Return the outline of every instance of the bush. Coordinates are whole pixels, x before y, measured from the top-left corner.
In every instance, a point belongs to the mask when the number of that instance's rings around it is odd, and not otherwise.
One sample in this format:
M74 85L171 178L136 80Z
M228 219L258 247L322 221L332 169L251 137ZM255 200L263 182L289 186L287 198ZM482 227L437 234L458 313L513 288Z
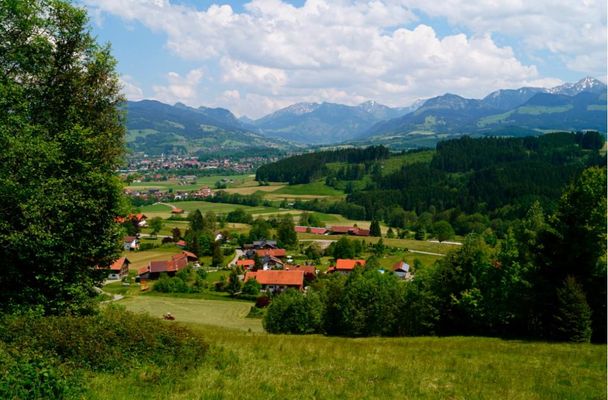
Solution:
M592 330L591 325L591 310L587 302L585 294L582 288L573 277L568 277L565 281L563 286L557 289L557 304L558 308L554 316L554 331L553 335L556 339L561 340L575 342L590 342Z
M259 308L263 308L267 307L270 303L270 297L265 294L263 294L256 298L256 300L255 307Z
M242 290L241 290L243 294L256 296L260 293L261 286L257 281L256 279L250 279L243 285Z
M6 316L0 320L0 343L14 349L16 353L37 360L37 355L30 356L32 349L43 354L49 354L56 357L61 362L76 368L86 368L94 371L123 372L127 369L143 365L152 364L162 368L167 367L168 372L196 366L203 359L208 347L201 337L178 325L164 323L158 319L125 311L122 307L114 305L106 308L98 314L84 317L64 316L50 317Z
M271 333L293 333L300 334L320 332L322 323L323 306L317 294L312 292L307 295L293 289L289 289L273 299L263 320L263 325L266 330Z

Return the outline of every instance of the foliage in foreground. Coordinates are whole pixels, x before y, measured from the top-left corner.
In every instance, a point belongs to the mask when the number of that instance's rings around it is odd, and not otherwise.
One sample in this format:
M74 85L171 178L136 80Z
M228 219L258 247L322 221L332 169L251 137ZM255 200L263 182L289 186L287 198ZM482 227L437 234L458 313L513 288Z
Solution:
M89 289L100 280L93 267L110 265L118 256L120 248L120 229L114 218L121 213L121 187L115 171L121 163L124 131L121 114L116 107L123 101L114 61L107 46L98 45L88 30L86 11L61 0L16 0L2 2L0 8L0 140L0 254L4 270L0 277L0 311L39 304L47 314L90 312L95 293Z
M132 369L154 367L167 376L178 379L180 373L199 364L207 352L208 346L201 337L188 329L144 315L127 312L118 307L109 307L98 314L84 317L70 316L43 317L33 315L3 316L0 321L0 395L2 399L70 398L86 390L82 383L82 375L91 372L125 373Z

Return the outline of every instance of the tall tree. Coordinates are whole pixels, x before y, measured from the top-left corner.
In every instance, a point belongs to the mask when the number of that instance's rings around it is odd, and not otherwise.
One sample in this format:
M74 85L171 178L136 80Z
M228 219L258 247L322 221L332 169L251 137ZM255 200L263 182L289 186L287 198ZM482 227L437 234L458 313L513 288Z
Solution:
M290 247L296 246L298 242L297 235L295 231L295 227L292 216L289 213L280 217L279 223L277 228L277 232L278 240L283 246Z
M0 153L0 258L3 262L0 277L0 308L40 306L49 314L68 312L87 312L90 308L94 285L100 284L94 266L107 266L118 256L120 229L114 218L121 213L120 183L114 172L120 166L124 136L123 117L117 107L124 101L109 46L98 46L89 30L86 12L61 0L13 0L1 2L0 10Z
M378 220L374 219L375 220L372 220L370 227L370 236L374 236L377 237L381 236L381 232L380 225Z

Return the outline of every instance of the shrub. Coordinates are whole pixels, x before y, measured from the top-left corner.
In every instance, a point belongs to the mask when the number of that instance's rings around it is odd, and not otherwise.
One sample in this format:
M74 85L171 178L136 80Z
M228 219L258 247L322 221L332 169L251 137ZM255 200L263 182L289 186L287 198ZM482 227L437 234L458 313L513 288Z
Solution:
M258 297L257 297L255 306L258 308L263 308L267 307L270 303L270 297L265 294L263 294Z
M591 310L587 302L585 294L582 288L573 277L568 277L565 281L563 286L557 289L557 310L554 316L554 338L561 340L575 342L589 342L591 338Z
M208 346L201 338L187 329L177 325L164 323L160 320L144 315L131 313L116 305L111 305L96 315L84 317L65 316L49 317L5 317L0 322L0 340L19 351L27 353L30 348L56 355L60 361L73 364L76 368L88 368L94 371L122 371L130 366L146 364L154 364L160 367L169 366L173 369L181 367L187 368L196 364L203 358Z
M293 333L300 334L320 332L322 323L323 307L318 295L312 292L307 295L295 290L289 289L273 299L263 320L263 325L266 330L271 333Z
M242 293L246 295L251 295L256 296L260 293L261 286L257 281L256 279L250 279L243 285L242 289Z

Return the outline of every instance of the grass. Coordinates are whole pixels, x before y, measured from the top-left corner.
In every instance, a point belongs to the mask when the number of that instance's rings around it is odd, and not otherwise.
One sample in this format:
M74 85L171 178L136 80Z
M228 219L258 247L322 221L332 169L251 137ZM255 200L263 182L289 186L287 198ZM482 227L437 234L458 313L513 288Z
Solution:
M176 320L182 322L218 326L239 330L257 332L263 332L261 321L257 319L245 318L253 303L240 301L209 300L197 298L188 298L173 296L149 295L131 297L120 302L130 311L147 313L159 317L168 312L175 316Z
M324 181L317 181L306 184L298 184L285 186L273 192L273 194L283 194L287 195L308 196L318 197L333 196L340 196L344 195L344 193L333 188L325 185Z
M157 260L169 260L172 255L181 253L182 249L174 245L169 244L156 248L143 251L124 251L122 255L127 257L130 262L129 269L135 271L140 268L147 265L150 261Z
M254 180L251 175L215 175L213 176L198 177L195 184L183 184L183 180L152 181L146 182L133 182L127 187L134 189L146 190L149 189L158 189L165 190L172 189L175 191L187 191L196 190L206 186L213 188L215 183L223 179L229 180L228 187L235 186L245 185Z
M434 150L427 150L429 151L424 151L409 153L398 155L392 156L382 162L383 167L382 172L383 175L387 175L397 171L404 165L408 165L420 162L429 163L432 159L435 152Z
M255 207L233 204L207 202L205 201L183 201L179 202L173 202L167 203L184 210L188 213L199 209L202 213L206 213L208 211L212 211L218 214L225 214L238 208L244 209L247 212L253 214L270 214L278 212L278 208L261 206ZM159 216L163 218L167 218L171 216L171 208L168 206L160 204L155 204L142 207L141 211L146 214L149 218Z
M317 336L270 335L256 331L243 329L242 312L239 303L206 302L202 307L183 303L187 310L174 309L178 320L203 319L200 315L210 315L201 323L193 321L186 324L212 344L209 356L197 369L183 375L183 381L149 381L149 374L128 375L96 374L90 382L93 388L90 399L395 399L606 399L606 346L538 343L475 337L366 338L356 339ZM168 311L161 307L177 305L173 298L169 304L156 303L157 309L146 306L158 314ZM235 330L219 326L208 321L225 325L229 319L239 321ZM136 310L139 305L127 302L127 308ZM245 323L259 324L259 320L251 319ZM222 311L226 317L216 321Z

